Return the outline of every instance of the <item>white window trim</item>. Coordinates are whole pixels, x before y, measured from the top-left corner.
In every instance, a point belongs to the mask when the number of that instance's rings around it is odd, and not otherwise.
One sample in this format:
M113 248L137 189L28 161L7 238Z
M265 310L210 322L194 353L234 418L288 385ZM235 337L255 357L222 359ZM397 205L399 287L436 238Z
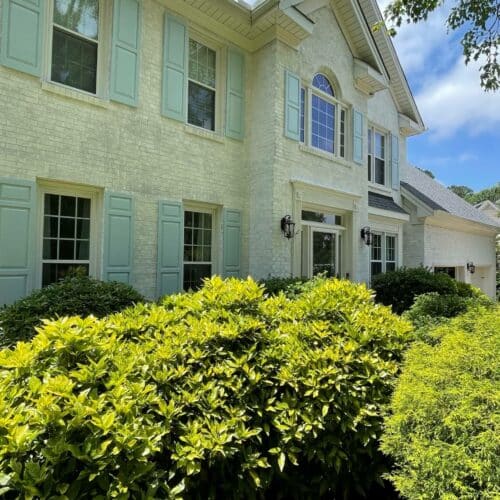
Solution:
M376 260L372 259L372 246L369 247L369 260L370 264L369 267L370 283L373 278L372 273L372 263L374 262L381 263L381 273L386 273L386 266L387 262L395 262L395 269L399 268L398 267L399 241L399 237L398 233L373 230L372 235L381 235L381 259ZM394 253L395 251L395 260L387 261L386 256L386 237L395 237Z
M347 161L351 159L351 153L349 145L351 136L350 127L352 112L351 106L335 97L333 97L317 88L312 85L312 81L307 83L302 80L300 89L305 91L304 102L304 141L298 141L305 147L337 160L343 161ZM334 152L331 153L320 148L313 146L311 137L312 131L312 97L313 93L331 104L335 105L335 119L334 128L335 132L334 141ZM345 110L344 139L344 156L340 156L340 120L341 110ZM324 75L328 80L335 92L335 89L328 77ZM315 73L319 75L324 73Z
M366 138L367 146L367 151L366 162L368 159L368 155L371 155L371 162L370 166L371 178L373 180L368 180L369 185L374 188L385 188L389 189L391 180L389 174L389 170L388 165L390 160L389 151L389 143L390 135L388 131L376 125L369 123L368 125ZM381 134L384 138L384 184L377 183L374 181L375 177L375 133ZM372 151L369 150L369 143L368 136L371 130L372 136Z
M37 182L37 233L36 254L37 256L35 269L36 273L35 286L40 289L42 283L43 255L43 239L44 217L44 200L45 194L51 194L75 197L81 197L90 198L91 202L90 223L89 266L89 276L99 279L101 276L102 230L103 232L102 218L97 214L102 214L102 192L100 189L82 185L74 184L67 184L51 181L42 181Z
M225 84L223 76L225 73L226 68L224 63L227 53L226 49L223 44L201 33L190 26L188 29L187 65L185 83L185 110L186 108L185 122L186 126L205 133L218 136L222 135L223 118L224 106ZM189 41L191 39L203 45L204 45L215 52L216 61L215 76L215 105L214 130L212 130L197 126L188 122L189 95Z
M197 262L189 262L184 261L184 214L186 211L207 213L212 215L212 225L211 258L211 275L220 274L221 265L222 231L220 209L216 206L202 203L192 202L185 202L183 205L183 217L182 221L183 239L182 264L182 289L184 284L184 265L196 263Z
M112 2L104 0L99 0L98 46L96 80L96 94L57 82L51 81L52 63L53 27L54 0L43 0L48 2L45 32L47 43L45 44L44 67L42 82L42 87L50 91L50 87L65 89L64 95L77 98L82 95L88 97L109 100L109 72L111 57L112 15ZM80 35L84 39L88 39L84 35Z

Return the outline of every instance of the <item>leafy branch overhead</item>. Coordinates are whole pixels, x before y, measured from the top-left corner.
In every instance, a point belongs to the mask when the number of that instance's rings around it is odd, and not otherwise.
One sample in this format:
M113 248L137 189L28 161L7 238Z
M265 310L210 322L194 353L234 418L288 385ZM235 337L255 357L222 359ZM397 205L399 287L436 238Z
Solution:
M498 61L498 49L500 38L500 2L496 0L456 0L452 2L446 24L449 31L457 31L463 34L461 41L466 64L472 61L481 61L480 69L481 87L488 91L496 91L500 86L500 65ZM389 25L389 34L395 35L402 23L416 23L427 20L429 14L446 3L442 0L393 0L385 10L384 15ZM380 29L380 23L374 29Z

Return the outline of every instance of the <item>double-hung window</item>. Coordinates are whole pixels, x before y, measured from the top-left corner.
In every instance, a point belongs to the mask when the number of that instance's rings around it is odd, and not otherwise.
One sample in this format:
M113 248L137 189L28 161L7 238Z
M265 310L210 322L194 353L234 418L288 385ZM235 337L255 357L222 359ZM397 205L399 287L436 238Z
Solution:
M371 258L371 275L372 279L376 275L385 272L391 271L396 269L397 262L396 255L396 235L392 235L384 233L372 233Z
M202 284L202 279L212 276L213 260L213 226L214 214L210 211L202 211L184 210L184 260L183 271L184 279L183 286L184 290L197 290Z
M367 159L368 173L368 181L376 184L385 185L387 177L386 172L387 145L386 135L382 132L372 127L368 127L368 155Z
M51 81L63 84L93 94L97 94L98 61L100 38L99 21L101 16L99 0L53 0L52 21L52 45L50 74Z
M189 46L188 96L188 123L206 129L214 131L215 127L216 93L216 52L210 48L194 39L189 39Z
M302 87L300 94L301 99L300 120L300 140L310 146L342 158L346 158L346 130L347 108L338 101L333 86L324 74L315 74L311 88Z

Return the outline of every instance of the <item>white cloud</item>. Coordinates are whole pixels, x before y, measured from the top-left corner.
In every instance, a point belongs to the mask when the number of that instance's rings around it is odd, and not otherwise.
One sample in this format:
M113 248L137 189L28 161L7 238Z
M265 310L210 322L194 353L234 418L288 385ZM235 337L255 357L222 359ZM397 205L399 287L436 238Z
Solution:
M493 130L500 125L500 99L493 93L484 92L480 87L479 72L480 62L471 63L466 67L461 56L447 73L431 79L425 83L415 98L420 111L432 137L438 139L451 136L460 130L465 130L471 137L480 133ZM466 157L464 161L471 159Z

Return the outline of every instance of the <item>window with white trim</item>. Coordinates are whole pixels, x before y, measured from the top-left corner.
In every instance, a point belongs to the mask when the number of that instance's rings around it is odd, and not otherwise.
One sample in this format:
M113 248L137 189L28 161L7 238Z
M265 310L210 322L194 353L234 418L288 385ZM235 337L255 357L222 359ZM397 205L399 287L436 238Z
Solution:
M82 268L88 276L90 269L90 259L92 239L91 234L91 208L92 202L91 198L76 196L69 196L52 193L45 193L43 199L43 226L42 249L42 278L41 285L44 287L61 279L71 270L77 268Z
M209 277L213 274L213 239L214 217L213 211L204 211L184 210L184 253L183 274L184 278L183 285L183 290L197 290L202 284L203 279Z
M390 271L395 270L397 265L397 242L396 235L394 235L383 233L372 232L371 259L371 276L372 278L378 274Z
M300 94L301 99L300 122L300 141L310 146L342 158L346 158L346 135L347 107L338 100L333 86L325 75L319 73L314 76L311 87L302 87Z
M386 134L373 127L368 127L368 155L367 159L368 175L368 181L380 185L386 185L387 179L386 171L387 147L387 139Z
M55 82L93 94L97 94L98 84L98 61L101 56L100 38L101 34L100 24L101 20L101 0L53 0L51 35L52 42L50 70L50 80Z
M196 40L189 38L189 60L188 83L188 123L206 129L214 131L215 127L216 99L216 51L210 48Z

